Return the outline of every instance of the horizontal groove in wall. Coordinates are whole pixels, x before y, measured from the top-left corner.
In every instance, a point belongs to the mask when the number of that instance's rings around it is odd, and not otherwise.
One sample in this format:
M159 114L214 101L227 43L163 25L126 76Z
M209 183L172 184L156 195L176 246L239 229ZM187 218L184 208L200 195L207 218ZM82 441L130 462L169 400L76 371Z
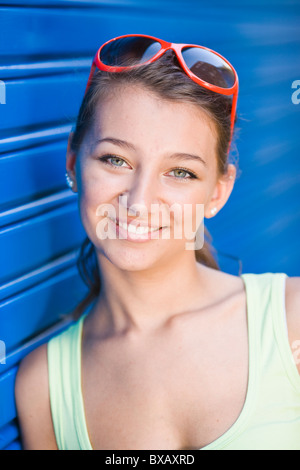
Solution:
M6 94L6 104L1 105L4 113L3 117L6 118L1 120L0 139L6 138L8 129L20 128L24 126L37 126L44 127L49 123L57 122L57 125L70 125L74 120L78 113L82 97L84 93L88 75L80 72L74 74L67 74L60 76L47 76L40 78L28 78L21 80L9 80L5 82Z
M15 349L6 356L5 364L1 364L0 375L6 372L17 364L27 355L34 349L38 347L42 344L48 341L50 338L66 329L73 321L72 317L70 315L66 315L66 317L58 320L55 324L41 333L36 335L30 340L26 342L21 346Z
M72 124L63 125L59 126L59 125L48 128L41 128L27 132L21 130L20 134L16 134L9 137L0 138L0 156L8 152L29 148L46 143L63 139L67 139L71 130L74 125L73 121Z
M21 206L26 205L42 204L42 198L44 197L45 202L59 197L69 199L71 194L76 195L68 190L65 178L66 168L66 157L67 141L62 141L39 146L12 153L8 153L0 156L0 226L5 225L4 219L9 217L9 213L15 212L16 214L23 210Z
M77 204L69 203L31 218L5 227L0 230L0 256L1 260L0 271L0 277L1 283L6 283L11 281L17 277L23 276L26 272L34 270L58 257L63 255L77 248L84 238L85 234L79 218Z
M79 253L79 248L73 251L55 259L46 264L41 266L35 270L27 272L27 273L20 277L16 278L11 281L0 286L0 300L4 300L10 297L26 290L27 289L35 286L64 270L72 266L76 265Z
M78 275L78 272L75 266L71 266L39 284L0 302L0 320L1 340L6 344L6 354L8 355L16 349L22 346L25 342L30 340L54 324L73 311L88 290Z
M45 0L42 4L40 0L10 0L10 2L1 2L5 6L18 5L31 8L33 6L38 6L39 8L60 7L66 7L70 6L75 7L101 7L108 6L114 8L123 6L129 9L131 7L135 8L141 5L140 0ZM176 7L176 14L178 11L185 11L187 6L189 7L194 6L195 10L200 7L196 0L185 0L184 3L180 0L164 0L163 2L159 0L146 0L142 3L146 8L154 6L155 7L160 6L161 10L170 6ZM296 0L244 0L242 6L259 7L259 9L268 8L269 6L278 7L282 6L287 7L295 7L299 6L299 2ZM239 9L236 0L227 0L225 10L234 5L235 10ZM221 0L214 0L214 8L218 7L218 11L224 9L224 2ZM208 10L213 7L201 5L202 9Z
M7 65L4 64L0 66L0 77L2 80L7 79L14 79L18 78L59 74L66 74L71 72L75 73L82 72L86 72L91 66L92 62L92 58L80 58L76 59L68 58L70 59L65 58L64 60L56 60L40 62L18 63Z
M52 194L45 198L37 199L33 202L18 206L6 211L0 212L0 227L8 226L31 218L40 215L63 205L77 202L77 194L73 193L69 188L67 190Z

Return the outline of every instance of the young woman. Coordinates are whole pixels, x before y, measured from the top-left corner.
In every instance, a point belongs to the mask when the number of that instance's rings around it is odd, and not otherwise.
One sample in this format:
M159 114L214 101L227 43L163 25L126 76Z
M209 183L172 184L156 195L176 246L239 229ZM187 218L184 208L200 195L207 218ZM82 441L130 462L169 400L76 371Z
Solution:
M152 37L131 35L110 41L100 48L95 57L75 131L70 135L66 165L70 185L77 194L81 220L88 236L82 250L79 266L91 288L90 294L76 311L77 318L70 328L30 354L21 364L16 381L16 400L25 449L228 449L232 450L279 449L300 449L300 367L298 357L300 333L300 278L287 278L284 273L230 275L220 270L207 243L201 244L205 219L215 216L228 201L236 176L236 167L228 158L235 120L238 83L234 68L217 53L198 46L173 45Z

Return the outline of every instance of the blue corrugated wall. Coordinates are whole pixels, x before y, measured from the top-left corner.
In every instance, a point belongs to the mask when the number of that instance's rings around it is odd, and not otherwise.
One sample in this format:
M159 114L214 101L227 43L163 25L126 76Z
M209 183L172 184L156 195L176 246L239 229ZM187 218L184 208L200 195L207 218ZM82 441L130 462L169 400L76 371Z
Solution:
M237 274L240 259L243 272L285 272L289 275L299 275L300 255L299 245L300 221L300 154L299 150L300 96L292 86L300 77L300 14L298 1L210 1L175 0L51 1L13 0L0 8L0 449L20 449L14 397L14 380L19 361L28 352L65 325L64 314L70 311L86 292L75 266L79 246L84 234L78 217L76 196L67 189L64 180L67 137L76 117L85 86L92 57L100 44L111 37L135 32L153 35L175 42L197 43L219 51L235 65L240 78L240 97L238 105L240 134L237 143L241 173L229 202L218 215L207 224L220 255L219 260L224 270Z

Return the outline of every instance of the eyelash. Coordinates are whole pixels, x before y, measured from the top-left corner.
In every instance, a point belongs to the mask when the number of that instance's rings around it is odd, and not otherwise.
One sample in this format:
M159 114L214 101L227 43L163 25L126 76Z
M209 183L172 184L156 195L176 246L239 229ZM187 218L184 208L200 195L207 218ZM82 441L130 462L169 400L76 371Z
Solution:
M117 166L108 161L113 158L126 162L123 158L113 155L108 154L97 159L114 169L122 168L122 166ZM171 170L171 171L180 170L185 172L190 175L189 176L184 178L176 177L175 178L179 180L195 179L199 179L198 178L195 173L183 167L179 167Z

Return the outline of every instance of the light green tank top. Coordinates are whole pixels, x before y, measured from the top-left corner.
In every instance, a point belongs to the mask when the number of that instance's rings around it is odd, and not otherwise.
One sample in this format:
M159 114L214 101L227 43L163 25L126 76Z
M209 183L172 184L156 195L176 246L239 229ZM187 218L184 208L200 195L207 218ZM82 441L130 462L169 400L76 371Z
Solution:
M285 285L286 273L265 273L263 274L245 274L241 276L246 287L249 346L249 375L247 396L241 414L233 425L220 437L201 450L300 450L300 377L289 345L285 315ZM49 382L51 409L57 445L60 450L92 450L86 423L81 385L81 336L84 316L70 327L66 331L51 339L48 345Z

